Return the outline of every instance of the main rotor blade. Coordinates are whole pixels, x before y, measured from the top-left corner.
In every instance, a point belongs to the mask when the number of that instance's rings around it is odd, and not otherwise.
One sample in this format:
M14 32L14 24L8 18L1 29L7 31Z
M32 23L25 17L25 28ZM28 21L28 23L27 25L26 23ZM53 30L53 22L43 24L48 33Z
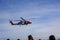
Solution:
M25 18L24 20L21 16L20 18L25 21Z
M9 20L12 21L22 21L20 20Z

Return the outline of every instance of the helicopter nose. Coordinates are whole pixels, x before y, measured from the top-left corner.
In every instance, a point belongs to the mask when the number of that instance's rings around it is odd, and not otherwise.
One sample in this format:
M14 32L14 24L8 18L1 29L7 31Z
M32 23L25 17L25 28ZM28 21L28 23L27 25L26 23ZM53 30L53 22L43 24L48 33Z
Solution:
M30 21L26 21L26 24L31 24L31 22Z

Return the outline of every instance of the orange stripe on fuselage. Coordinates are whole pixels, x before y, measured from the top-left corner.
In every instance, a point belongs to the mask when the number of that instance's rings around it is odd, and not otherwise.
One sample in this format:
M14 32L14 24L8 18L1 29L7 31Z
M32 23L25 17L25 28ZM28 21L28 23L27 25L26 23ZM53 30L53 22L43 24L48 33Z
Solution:
M29 24L29 21L26 21L26 24Z

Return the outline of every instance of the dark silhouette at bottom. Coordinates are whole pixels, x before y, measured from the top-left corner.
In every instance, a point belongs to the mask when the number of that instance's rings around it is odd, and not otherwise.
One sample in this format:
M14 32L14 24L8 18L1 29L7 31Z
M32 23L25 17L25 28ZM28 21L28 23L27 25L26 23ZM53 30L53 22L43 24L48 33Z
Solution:
M50 35L49 38L49 40L56 40L56 39L54 35Z
M11 40L9 38L6 40Z
M30 36L29 34L28 39L29 40L34 40L31 34Z
M16 39L19 40L21 39Z
M54 35L50 35L49 38L49 40L56 40L55 36ZM33 40L35 39L31 36L33 35L28 35L28 40ZM9 38L5 40L11 40ZM16 40L21 40L19 38ZM37 40L42 40L40 38Z

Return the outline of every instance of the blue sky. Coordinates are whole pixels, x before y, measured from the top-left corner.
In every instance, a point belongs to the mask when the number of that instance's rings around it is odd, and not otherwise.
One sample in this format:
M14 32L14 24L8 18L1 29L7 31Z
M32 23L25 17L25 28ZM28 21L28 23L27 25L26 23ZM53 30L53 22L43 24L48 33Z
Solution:
M3 39L10 38L13 40L13 39L16 40L18 38L20 38L22 40L27 40L27 36L31 34L31 36L32 34L35 40L41 38L43 39L46 38L48 39L49 35L53 34L57 37L55 38L59 38L60 36L60 31L59 33L60 27L60 0L0 0L0 39L3 40L1 39L5 38ZM32 24L25 26L27 25L22 26L18 25L19 26L14 26L10 25L9 20L11 19L15 20L13 19L20 19L20 17L22 17L26 19L31 21L32 23Z

